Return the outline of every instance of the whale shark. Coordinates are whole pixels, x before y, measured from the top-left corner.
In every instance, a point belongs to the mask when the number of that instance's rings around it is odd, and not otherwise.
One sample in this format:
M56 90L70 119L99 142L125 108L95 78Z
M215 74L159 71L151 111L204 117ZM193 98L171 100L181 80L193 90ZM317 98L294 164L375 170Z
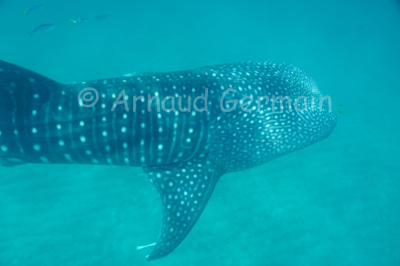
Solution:
M71 83L60 83L16 65L0 61L0 164L6 168L29 163L38 164L85 164L141 167L158 192L162 205L162 220L159 235L147 260L153 260L167 256L182 242L193 227L204 209L220 177L227 173L241 171L258 166L283 155L303 148L328 137L335 128L337 117L331 106L331 97L323 95L308 73L293 65L271 62L247 62L201 67L189 70L157 73L138 73L122 77Z

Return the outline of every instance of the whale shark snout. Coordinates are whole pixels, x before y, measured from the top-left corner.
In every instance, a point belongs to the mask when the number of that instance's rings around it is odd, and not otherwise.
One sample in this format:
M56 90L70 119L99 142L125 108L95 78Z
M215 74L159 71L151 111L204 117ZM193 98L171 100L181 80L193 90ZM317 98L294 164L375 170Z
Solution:
M314 81L309 74L295 67L291 66L293 70L302 74L301 78L297 79L290 75L281 75L282 83L288 88L292 88L279 92L290 96L283 98L281 97L279 104L275 101L275 107L271 108L275 111L273 127L278 134L274 139L281 139L284 147L291 147L280 153L285 153L306 147L312 144L328 137L333 131L337 122L337 115L332 106L332 98L323 94L319 89ZM282 102L288 103L286 106ZM270 135L273 130L269 130ZM278 153L281 150L277 149Z
M313 113L309 112L304 112L294 113L292 120L286 120L286 122L278 123L272 127L267 124L264 131L267 138L274 148L272 151L274 154L271 159L277 156L279 156L304 148L328 137L333 131L337 122L337 114L332 109L331 111L322 109ZM283 117L291 116L290 115L280 115Z

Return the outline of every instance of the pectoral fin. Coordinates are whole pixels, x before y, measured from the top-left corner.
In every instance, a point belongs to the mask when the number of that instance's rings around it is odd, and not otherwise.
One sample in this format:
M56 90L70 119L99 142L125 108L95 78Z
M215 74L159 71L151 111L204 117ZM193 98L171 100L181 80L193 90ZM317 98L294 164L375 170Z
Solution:
M190 162L183 164L170 166L156 167L145 167L144 170L148 174L151 181L155 186L158 192L162 202L162 223L160 232L155 246L147 260L154 260L166 256L174 250L183 240L197 221L208 201L219 178L223 174L210 161L199 161L197 162Z

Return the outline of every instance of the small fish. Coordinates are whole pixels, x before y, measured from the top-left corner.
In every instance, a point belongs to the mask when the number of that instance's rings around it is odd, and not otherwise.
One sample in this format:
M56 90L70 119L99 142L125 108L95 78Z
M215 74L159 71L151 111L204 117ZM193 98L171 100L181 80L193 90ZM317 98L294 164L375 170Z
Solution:
M137 75L139 73L136 72L132 72L134 73L129 73L122 75L125 77L132 77Z
M90 19L86 18L80 18L76 20L70 19L70 22L71 20L74 24L74 28L76 25L77 24L86 23L90 21Z
M343 114L343 111L338 110L337 112L340 114Z
M342 107L343 105L342 104L338 104L338 107Z
M29 10L28 11L24 11L24 13L25 13L28 18L29 16L29 15L32 11L36 11L41 9L43 6L43 4L37 4L32 6L31 6Z
M34 29L34 30L30 32L31 31L27 31L30 35L31 39L32 38L34 33L40 32L44 32L53 30L55 28L55 24L54 24L46 23L48 24L44 24L40 25Z
M101 14L103 15L99 15L92 18L92 20L97 21L105 20L111 16L112 15L105 14Z

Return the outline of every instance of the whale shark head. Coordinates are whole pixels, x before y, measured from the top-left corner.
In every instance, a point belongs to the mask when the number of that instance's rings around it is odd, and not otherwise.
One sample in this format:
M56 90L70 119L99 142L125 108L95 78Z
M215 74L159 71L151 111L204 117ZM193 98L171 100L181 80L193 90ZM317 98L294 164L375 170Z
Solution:
M213 159L223 164L226 171L244 170L261 164L293 151L304 148L329 136L335 127L337 116L332 107L332 100L330 96L326 96L320 92L315 82L308 73L292 65L273 63L255 64L236 65L233 69L236 83L229 82L223 85L224 88L228 87L233 89L226 96L225 102L240 99L236 108L226 115L222 122L223 126L217 134L221 137L216 141L212 153Z
M264 107L263 126L259 132L265 139L268 144L272 148L268 154L267 158L278 156L303 148L328 137L336 126L337 116L332 107L332 100L330 96L324 96L318 89L314 81L309 77L305 75L300 82L294 82L291 80L288 85L286 81L281 84L289 91L292 85L297 89L284 95L273 95L270 99L270 104Z
M265 139L270 151L267 155L267 159L278 156L283 155L296 150L301 149L328 137L332 132L336 125L337 119L337 115L332 109L331 97L319 95L309 96L307 97L301 96L301 99L290 106L289 103L279 111L268 113L265 118L264 126L260 133ZM275 109L279 109L281 105L279 104ZM288 99L282 102L288 102Z
M308 73L294 66L286 66L284 65L276 70L275 77L269 81L274 89L269 91L269 102L260 106L260 117L263 121L263 126L258 130L261 136L261 141L265 141L263 146L265 150L264 155L264 162L290 152L304 148L329 136L335 128L337 120L337 116L332 107L332 98L323 94Z

